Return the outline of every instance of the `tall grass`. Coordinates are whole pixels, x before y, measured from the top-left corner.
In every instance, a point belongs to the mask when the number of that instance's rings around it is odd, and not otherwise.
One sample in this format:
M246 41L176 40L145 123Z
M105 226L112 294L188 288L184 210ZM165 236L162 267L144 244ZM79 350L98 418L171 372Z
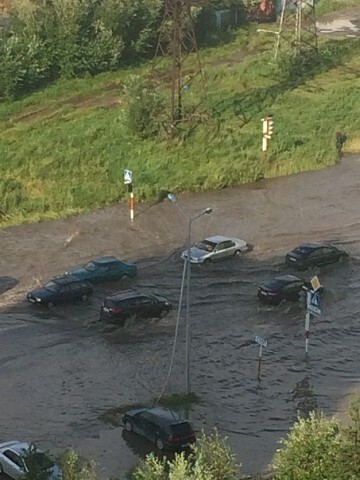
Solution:
M60 83L20 101L0 104L0 225L63 216L102 206L126 198L127 194L123 181L123 168L129 168L133 171L135 195L139 199L157 198L159 190L196 191L233 186L263 178L322 168L336 162L335 135L337 130L346 131L351 145L357 145L360 129L360 41L339 41L335 49L332 43L325 42L323 49L329 49L331 61L317 67L295 83L283 77L269 62L272 52L254 53L249 46L263 45L263 39L243 29L233 43L221 49L207 49L203 54L206 75L207 93L206 108L217 113L213 119L186 133L186 139L171 142L160 138L141 140L127 130L124 118L124 97L122 85L130 73L145 74L147 67ZM274 115L275 127L267 158L261 158L261 117L270 112ZM199 76L194 80L185 100L189 104L198 104L203 84ZM243 55L245 41L247 56Z

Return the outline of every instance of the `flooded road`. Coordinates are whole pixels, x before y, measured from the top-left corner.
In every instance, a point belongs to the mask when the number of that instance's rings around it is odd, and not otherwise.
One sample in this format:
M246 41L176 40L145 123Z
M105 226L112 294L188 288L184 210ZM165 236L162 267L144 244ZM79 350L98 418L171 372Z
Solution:
M217 427L228 439L246 473L263 470L271 460L279 439L285 435L298 413L318 408L329 414L343 411L350 393L359 389L360 287L360 222L359 215L360 157L350 157L330 169L257 183L239 188L179 197L182 208L193 215L210 205L214 212L193 223L193 240L211 234L224 234L243 238L254 245L254 250L242 257L192 270L192 356L191 371L192 389L202 400L190 412L190 418L197 429ZM148 292L155 291L166 296L176 305L183 271L179 255L186 239L187 221L172 203L139 205L134 225L130 225L127 205L123 204L70 219L10 228L0 231L0 324L1 440L16 439L33 440L56 452L71 446L87 457L96 460L103 475L121 476L149 449L147 445L133 438L123 438L121 429L103 423L99 418L108 408L151 400L161 392L167 373L174 331L175 313L162 320L128 326L121 330L104 329L98 322L99 305L105 294L130 286L124 282L97 288L92 304L53 308L51 312L33 309L22 300L26 292L48 278L98 255L111 254L139 261L139 276L129 285ZM284 266L284 254L301 241L332 241L352 254L348 262L300 274L310 277L317 272L325 288L322 317L312 319L309 355L305 359L304 342L304 312L299 304L283 304L275 308L259 306L256 295L258 283L290 270ZM173 372L167 393L184 390L184 326L182 321ZM267 338L268 346L263 351L261 383L257 377L258 348L253 341L256 334Z

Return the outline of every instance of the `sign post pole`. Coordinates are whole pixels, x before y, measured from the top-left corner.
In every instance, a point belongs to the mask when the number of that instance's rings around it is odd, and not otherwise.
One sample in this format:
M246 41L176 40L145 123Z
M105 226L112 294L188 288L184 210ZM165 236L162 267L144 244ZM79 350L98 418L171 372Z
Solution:
M320 297L318 291L321 287L320 281L316 275L311 280L311 285L312 289L306 289L306 303L305 326L305 348L306 356L308 353L309 342L310 328L310 323L311 315L317 316L321 316Z
M267 340L259 336L257 336L255 337L255 341L258 345L259 343L259 348L258 367L258 380L260 383L261 379L261 372L262 354L262 349L267 346Z
M130 218L131 222L134 222L134 214L135 202L133 190L132 175L132 171L125 169L124 172L124 184L128 185L128 191L130 195Z

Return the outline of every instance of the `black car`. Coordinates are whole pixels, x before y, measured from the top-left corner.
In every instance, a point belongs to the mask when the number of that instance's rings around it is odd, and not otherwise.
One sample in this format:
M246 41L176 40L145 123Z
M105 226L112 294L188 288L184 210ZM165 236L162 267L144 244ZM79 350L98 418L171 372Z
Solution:
M292 275L284 275L275 278L268 282L261 285L258 289L258 296L261 301L275 305L279 305L284 300L291 301L295 301L299 300L303 287L311 288L311 284Z
M65 276L61 276L53 279L42 287L34 290L27 294L27 300L34 304L45 305L49 307L53 306L55 304L70 302L78 300L86 301L93 293L93 287L88 281L82 280L75 277Z
M188 421L184 420L175 412L169 409L161 407L155 407L153 408L141 408L128 411L123 415L123 422L124 426L127 431L133 431L149 440L155 444L159 450L179 450L184 449L196 441L196 435L191 425Z
M316 243L306 243L297 247L286 255L286 264L297 269L305 269L314 266L320 266L336 262L344 259L349 256L346 252L332 245Z
M119 323L120 325L124 325L126 320L132 317L138 318L157 318L166 316L172 308L172 306L166 298L155 294L145 294L131 290L127 290L109 295L104 301L101 306L100 319L113 323Z

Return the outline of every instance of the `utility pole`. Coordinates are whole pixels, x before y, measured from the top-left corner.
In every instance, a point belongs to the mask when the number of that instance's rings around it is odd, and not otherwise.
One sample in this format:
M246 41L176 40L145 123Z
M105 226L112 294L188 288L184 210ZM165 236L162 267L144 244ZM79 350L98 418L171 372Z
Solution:
M316 23L316 11L315 6L316 0L283 0L280 21L279 30L277 33L277 37L274 57L276 62L281 51L291 49L296 54L301 54L306 50L318 51L318 39Z
M164 5L164 16L159 32L158 42L155 54L155 58L153 70L158 73L159 80L164 83L164 70L159 68L161 60L170 56L172 59L172 65L170 73L171 79L169 120L172 131L176 125L182 121L184 117L183 93L188 90L193 79L199 75L203 78L202 71L202 67L198 51L193 19L192 18L192 7L204 7L210 0L165 0ZM190 67L191 71L187 76L187 82L184 77L184 64L187 58L191 54L195 54L197 59L197 63L196 67ZM206 91L203 87L202 91Z

